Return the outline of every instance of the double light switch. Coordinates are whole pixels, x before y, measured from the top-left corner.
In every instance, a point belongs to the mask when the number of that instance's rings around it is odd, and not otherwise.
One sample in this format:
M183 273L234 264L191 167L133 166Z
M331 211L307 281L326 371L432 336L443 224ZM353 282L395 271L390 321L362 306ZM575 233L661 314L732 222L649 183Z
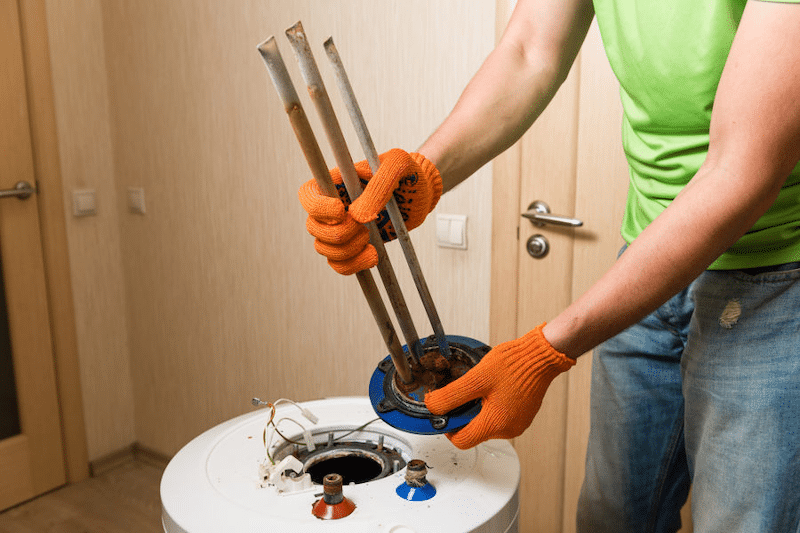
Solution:
M459 249L467 249L466 225L467 219L467 215L445 214L436 214L436 240L438 246Z

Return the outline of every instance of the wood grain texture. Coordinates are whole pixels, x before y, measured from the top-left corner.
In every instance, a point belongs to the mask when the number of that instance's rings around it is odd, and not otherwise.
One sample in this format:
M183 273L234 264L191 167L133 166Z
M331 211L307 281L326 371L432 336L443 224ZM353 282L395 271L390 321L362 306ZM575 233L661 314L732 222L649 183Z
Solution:
M55 108L44 0L29 0L19 3L22 46L29 111L34 170L39 191L39 209L52 337L61 420L65 464L68 482L78 482L88 477L88 451L81 390L80 369L70 268L63 194L55 119Z
M4 469L0 470L4 486L0 508L13 504L21 498L40 493L64 483L65 476L62 456L60 423L51 337L38 208L38 194L23 201L13 198L5 199L0 210L0 247L4 288L21 431L20 437L2 441ZM0 130L0 188L12 189L19 180L34 184L35 178L18 11L16 0L1 0L0 5L0 93L0 119L4 127Z

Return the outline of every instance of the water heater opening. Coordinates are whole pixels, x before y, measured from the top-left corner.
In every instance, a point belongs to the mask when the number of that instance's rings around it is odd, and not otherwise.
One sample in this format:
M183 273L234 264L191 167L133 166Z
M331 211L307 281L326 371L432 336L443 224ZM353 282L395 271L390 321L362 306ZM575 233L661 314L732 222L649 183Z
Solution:
M325 476L334 473L341 475L343 479L343 484L359 484L381 478L383 471L382 464L373 458L356 453L346 453L328 458L322 458L310 464L306 462L305 471L310 474L313 482L321 485Z
M313 482L322 485L324 476L334 473L342 476L344 485L365 483L389 476L405 468L410 451L408 445L391 435L381 432L345 428L333 430L316 430L311 439L312 446L298 443L303 442L302 435L291 439L276 449L274 455L277 461L291 454L304 464L304 472L311 476Z

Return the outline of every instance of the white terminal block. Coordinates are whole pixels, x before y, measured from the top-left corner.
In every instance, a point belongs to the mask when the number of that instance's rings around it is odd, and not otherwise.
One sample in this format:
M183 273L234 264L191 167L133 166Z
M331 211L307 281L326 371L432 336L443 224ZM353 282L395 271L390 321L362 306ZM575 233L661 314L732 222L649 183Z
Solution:
M467 215L447 214L436 214L436 240L438 246L443 247L461 249L467 249L466 225L467 219Z

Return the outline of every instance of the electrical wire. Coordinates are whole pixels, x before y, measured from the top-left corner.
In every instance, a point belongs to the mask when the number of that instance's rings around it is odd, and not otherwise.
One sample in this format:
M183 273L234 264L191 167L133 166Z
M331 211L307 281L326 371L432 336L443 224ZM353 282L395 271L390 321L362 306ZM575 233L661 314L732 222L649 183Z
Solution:
M342 439L354 433L361 431L371 424L375 422L380 420L380 418L375 418L356 428L351 430L348 432L333 439L334 443L335 442Z
M302 442L296 441L289 438L282 434L278 428L278 426L282 421L286 420L294 423L300 427L302 431L305 431L306 429L302 424L291 418L285 417L278 420L278 422L273 424L275 432L288 443L300 445L304 443Z
M271 425L274 432L286 442L291 444L300 445L305 443L294 440L287 437L278 429L278 425L285 420L292 422L299 426L303 432L306 430L305 426L293 418L285 417L275 422L276 406L283 403L288 403L298 408L305 417L312 421L313 415L295 401L283 398L279 399L274 402L264 402L256 398L251 402L255 405L262 405L270 409L270 416L264 427L262 435L262 440L265 450L266 457L272 465L276 464L270 452L270 448L272 448L272 435L268 440L267 433ZM332 442L336 442L348 436L361 431L371 424L380 420L380 418L375 418L333 439Z

